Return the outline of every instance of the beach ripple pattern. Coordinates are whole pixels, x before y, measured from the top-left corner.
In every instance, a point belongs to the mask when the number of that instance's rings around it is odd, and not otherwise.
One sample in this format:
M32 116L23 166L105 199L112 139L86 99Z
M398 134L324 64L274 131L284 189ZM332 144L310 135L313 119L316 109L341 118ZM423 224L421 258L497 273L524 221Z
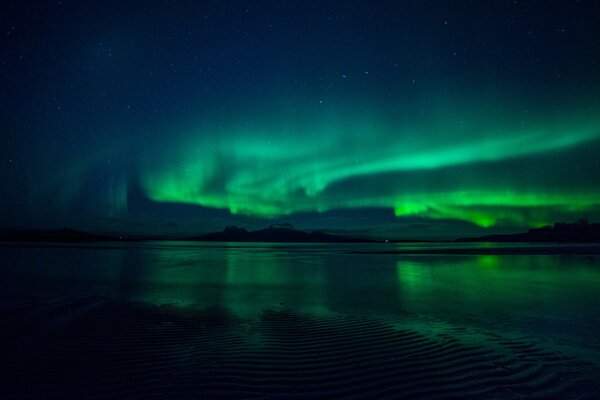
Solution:
M266 310L256 318L244 318L221 308L192 309L169 306L152 306L140 303L99 302L89 299L72 304L65 304L37 313L27 309L2 310L2 347L0 399L42 398L47 399L83 398L114 399L188 399L295 399L299 398L354 399L596 399L597 384L588 374L590 365L545 349L531 340L490 337L488 341L465 343L461 338L461 328L426 334L378 319L362 316L339 314L304 314L284 309Z

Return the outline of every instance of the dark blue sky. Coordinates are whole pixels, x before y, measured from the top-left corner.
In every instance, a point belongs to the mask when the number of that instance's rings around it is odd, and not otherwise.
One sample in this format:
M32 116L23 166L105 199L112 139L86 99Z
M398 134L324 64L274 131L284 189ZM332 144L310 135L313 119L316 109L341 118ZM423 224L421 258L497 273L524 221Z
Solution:
M596 1L469 1L231 2L205 1L83 2L79 1L1 2L1 70L0 227L73 227L89 230L169 234L215 230L230 224L257 227L287 220L303 228L341 230L390 237L438 238L517 229L585 217L596 221L600 213L600 168L597 155L600 143L600 7Z

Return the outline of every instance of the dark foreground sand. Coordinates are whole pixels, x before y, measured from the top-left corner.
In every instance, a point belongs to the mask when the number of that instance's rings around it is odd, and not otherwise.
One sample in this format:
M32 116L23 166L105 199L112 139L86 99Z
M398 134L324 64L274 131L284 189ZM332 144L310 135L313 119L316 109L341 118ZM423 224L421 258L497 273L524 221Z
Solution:
M207 398L301 398L504 399L597 399L597 384L590 375L590 365L556 352L550 352L529 341L490 336L485 342L467 343L461 339L461 328L448 329L428 335L380 320L341 314L327 315L301 314L284 309L266 311L257 318L245 319L219 308L193 309L107 301L92 297L49 307L39 304L23 304L2 308L0 329L1 373L0 399L30 398L60 399L71 398Z

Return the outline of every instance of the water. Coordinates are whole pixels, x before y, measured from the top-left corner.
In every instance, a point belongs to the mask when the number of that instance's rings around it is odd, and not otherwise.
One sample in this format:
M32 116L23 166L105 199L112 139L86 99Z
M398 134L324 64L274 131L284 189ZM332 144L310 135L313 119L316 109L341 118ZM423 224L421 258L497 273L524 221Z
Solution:
M199 308L220 306L239 314L256 316L266 309L291 309L308 313L355 313L393 320L407 317L461 323L476 327L517 331L530 335L541 335L549 339L568 339L590 345L600 345L600 262L599 256L557 255L428 255L352 254L358 245L191 244L184 242L153 242L118 246L96 246L2 247L0 251L3 296L13 300L35 297L48 301L96 295L112 299ZM381 245L360 245L360 250L377 251ZM407 245L395 245L395 248L406 249Z
M538 352L548 352L565 360L573 360L590 378L596 379L600 357L600 255L531 255L355 254L357 250L372 253L393 249L410 250L415 245L349 244L211 244L176 242L150 242L117 245L47 246L0 246L0 270L1 308L5 313L24 308L31 315L45 315L45 326L59 327L103 304L141 304L151 307L168 306L192 315L211 309L223 310L245 321L259 321L268 313L287 313L318 318L367 318L397 329L407 329L426 338L452 337L464 344L495 348L501 343L516 343L514 349L533 345ZM418 245L420 250L429 245Z

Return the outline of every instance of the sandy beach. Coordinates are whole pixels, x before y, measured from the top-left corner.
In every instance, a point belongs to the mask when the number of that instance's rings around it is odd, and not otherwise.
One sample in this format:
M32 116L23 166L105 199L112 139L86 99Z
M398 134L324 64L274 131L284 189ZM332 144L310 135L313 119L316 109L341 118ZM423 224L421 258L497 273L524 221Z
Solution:
M43 398L241 398L544 399L593 399L598 395L598 344L594 336L598 315L595 306L600 300L592 288L600 276L594 256L488 255L459 255L349 254L345 246L252 246L230 247L156 243L136 246L66 248L49 246L36 248L3 247L3 257L12 264L1 267L3 293L0 304L1 397L8 399ZM520 277L536 269L539 275L525 282Z

